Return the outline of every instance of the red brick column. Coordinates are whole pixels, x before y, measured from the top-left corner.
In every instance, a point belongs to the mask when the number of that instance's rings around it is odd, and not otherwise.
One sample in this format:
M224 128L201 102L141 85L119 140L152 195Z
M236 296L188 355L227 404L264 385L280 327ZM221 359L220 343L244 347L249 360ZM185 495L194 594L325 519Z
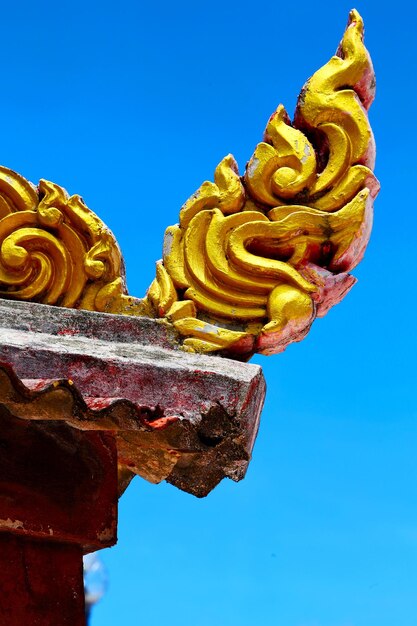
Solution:
M82 559L82 548L76 545L34 540L9 533L0 533L0 623L4 626L85 626L85 617Z
M116 542L117 485L117 458L114 437L99 431L80 431L62 423L17 418L0 405L0 626L84 626L85 622L82 557L84 553L112 545Z

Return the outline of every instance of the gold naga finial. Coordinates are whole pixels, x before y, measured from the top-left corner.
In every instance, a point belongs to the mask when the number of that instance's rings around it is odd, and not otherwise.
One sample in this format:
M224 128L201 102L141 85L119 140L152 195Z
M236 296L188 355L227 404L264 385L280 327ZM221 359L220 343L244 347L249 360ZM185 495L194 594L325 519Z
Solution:
M336 54L307 81L300 94L292 124L282 104L267 123L263 142L257 145L241 179L234 157L227 155L215 169L214 182L205 182L180 210L180 223L166 229L162 261L157 262L156 277L143 300L127 295L122 257L114 236L78 195L70 196L56 184L41 180L37 188L15 172L0 167L0 293L2 297L105 312L162 318L177 329L184 350L207 353L214 352L245 360L255 352L266 354L281 352L289 343L303 339L316 316L322 316L344 297L356 280L348 273L361 260L370 235L373 201L380 187L373 173L375 144L366 113L374 97L375 82L372 64L363 42L363 22L357 11L352 9L344 35Z

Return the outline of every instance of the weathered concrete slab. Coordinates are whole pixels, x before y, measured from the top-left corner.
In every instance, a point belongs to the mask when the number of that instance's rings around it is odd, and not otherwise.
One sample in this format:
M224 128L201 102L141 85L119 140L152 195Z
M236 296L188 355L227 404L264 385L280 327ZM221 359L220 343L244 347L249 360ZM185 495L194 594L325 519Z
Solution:
M225 476L239 481L246 472L257 430L265 392L265 383L259 366L216 357L186 353L176 349L175 334L162 322L145 318L113 315L5 300L0 302L0 362L5 366L0 377L0 404L15 416L25 419L63 421L77 429L111 431L116 437L122 489L131 473L136 473L155 483L166 479L184 490L199 496L205 495Z

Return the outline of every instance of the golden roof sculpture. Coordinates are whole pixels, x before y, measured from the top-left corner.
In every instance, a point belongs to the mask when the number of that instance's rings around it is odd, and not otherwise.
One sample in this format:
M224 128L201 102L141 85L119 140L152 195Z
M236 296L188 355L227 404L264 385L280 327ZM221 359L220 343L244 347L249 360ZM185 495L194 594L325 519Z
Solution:
M42 179L36 188L22 176L4 167L0 167L0 296L88 310L161 318L178 330L183 350L207 353L214 352L245 360L255 352L270 354L282 351L290 343L304 338L316 316L323 316L332 306L340 301L356 280L348 273L361 260L371 232L373 201L380 189L374 174L375 144L366 113L374 97L375 81L371 60L363 43L364 25L357 11L353 10L336 55L307 81L300 94L292 123L281 104L268 122L263 141L257 145L242 178L232 155L227 155L215 169L214 182L205 182L181 209L179 224L166 229L163 256L156 266L156 277L143 300L127 294L122 256L114 236L78 195L69 196L62 187Z

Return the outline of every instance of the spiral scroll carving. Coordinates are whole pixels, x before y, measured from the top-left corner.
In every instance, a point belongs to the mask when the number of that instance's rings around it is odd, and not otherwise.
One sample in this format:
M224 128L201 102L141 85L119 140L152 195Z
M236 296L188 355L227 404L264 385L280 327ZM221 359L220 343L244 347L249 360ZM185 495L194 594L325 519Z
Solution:
M375 82L371 60L363 44L363 22L357 11L351 11L345 34L335 56L306 83L300 95L292 124L282 104L271 117L267 125L263 142L258 144L241 180L233 156L226 157L215 171L215 183L204 183L180 211L180 224L167 229L165 240L163 262L157 267L157 276L147 295L156 315L168 317L184 337L184 345L187 349L207 352L220 350L227 354L244 358L255 351L267 354L282 351L289 343L303 339L316 316L322 316L345 295L356 280L347 273L362 259L369 238L372 221L372 203L380 187L373 173L375 147L367 113L374 96Z
M130 304L126 291L121 253L113 235L96 215L86 207L81 197L76 195L70 197L62 187L44 180L36 188L18 174L3 167L0 171L0 296L68 307L111 311Z

